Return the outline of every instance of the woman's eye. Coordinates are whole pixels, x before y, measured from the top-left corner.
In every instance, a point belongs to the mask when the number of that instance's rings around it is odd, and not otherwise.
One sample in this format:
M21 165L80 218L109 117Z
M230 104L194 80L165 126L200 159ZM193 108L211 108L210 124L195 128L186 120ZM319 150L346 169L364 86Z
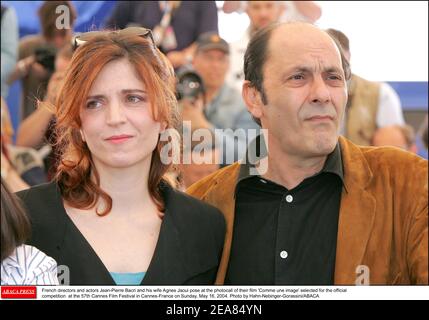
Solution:
M133 95L129 95L131 96L127 96L127 102L134 103L138 103L144 101L144 99L142 97Z
M102 106L100 105L102 105L100 101L92 100L94 101L90 101L86 104L86 108L89 109L96 109L100 107Z

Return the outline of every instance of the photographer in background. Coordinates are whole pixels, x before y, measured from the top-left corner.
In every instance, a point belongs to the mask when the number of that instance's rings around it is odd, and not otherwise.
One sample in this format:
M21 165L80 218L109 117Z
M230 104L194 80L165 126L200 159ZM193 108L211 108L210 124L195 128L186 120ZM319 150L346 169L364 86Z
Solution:
M36 110L19 124L16 140L16 145L24 147L34 148L38 149L42 148L46 150L44 161L48 181L50 181L55 172L58 161L56 151L57 148L54 129L56 121L53 110L49 106L55 103L56 98L60 88L67 69L71 61L73 54L73 48L71 44L68 44L58 51L55 60L55 71L51 77L48 84L47 93L43 101L38 101Z
M203 80L205 88L205 101L190 107L187 103L183 106L182 113L183 120L191 121L192 125L192 130L200 128L207 128L215 132L217 139L221 145L222 166L235 162L243 157L247 146L248 133L247 129L256 129L253 131L258 131L259 127L252 119L245 106L241 96L241 93L226 83L225 79L230 66L230 49L228 43L215 33L205 33L198 38L197 43L196 51L193 61L193 67ZM214 129L225 129L221 134L217 133ZM243 129L241 134L237 134L236 129Z
M215 1L117 1L117 4L113 12L106 22L106 28L111 29L121 29L130 26L141 26L151 29L153 32L155 42L161 51L165 54L176 70L188 63L195 50L195 42L199 35L211 31L218 32L218 18L216 5Z
M71 41L73 26L76 16L76 12L70 1L45 1L39 9L38 12L41 28L41 34L27 36L21 39L19 46L19 60L14 71L10 76L8 82L10 84L19 79L22 79L22 91L20 111L20 120L24 119L32 113L35 109L37 100L42 100L46 93L48 81L54 70L54 65L56 52ZM58 6L66 6L70 14L69 18L70 28L59 29L56 24L57 20L62 21L61 17L65 13L61 10L56 11Z

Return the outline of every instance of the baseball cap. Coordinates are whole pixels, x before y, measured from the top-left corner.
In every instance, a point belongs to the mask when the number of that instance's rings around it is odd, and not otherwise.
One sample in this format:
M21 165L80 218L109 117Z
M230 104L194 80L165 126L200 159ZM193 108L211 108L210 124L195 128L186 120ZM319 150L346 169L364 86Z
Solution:
M197 40L197 51L204 51L208 50L217 49L222 51L227 54L229 54L230 50L229 49L229 44L216 33L210 32L208 32L201 35L200 36Z

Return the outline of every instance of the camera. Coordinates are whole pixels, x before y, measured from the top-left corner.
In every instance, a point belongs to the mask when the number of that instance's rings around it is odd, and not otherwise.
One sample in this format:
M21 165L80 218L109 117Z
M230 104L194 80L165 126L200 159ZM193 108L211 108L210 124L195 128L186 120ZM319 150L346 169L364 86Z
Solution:
M201 94L205 95L205 90L203 81L200 75L191 69L186 69L178 72L177 75L176 94L178 100L187 99L192 100L196 100Z
M44 68L50 72L53 72L55 69L55 59L57 51L58 50L54 47L50 46L43 46L35 49L35 59L37 63L41 64Z

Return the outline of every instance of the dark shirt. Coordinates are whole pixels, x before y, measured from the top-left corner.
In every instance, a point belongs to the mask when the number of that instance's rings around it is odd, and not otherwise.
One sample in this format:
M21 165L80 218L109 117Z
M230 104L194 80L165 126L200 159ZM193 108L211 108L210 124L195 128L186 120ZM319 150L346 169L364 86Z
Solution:
M313 176L305 179L297 186L291 190L258 176L249 176L248 165L243 165L236 188L236 197L234 231L229 265L226 277L225 284L236 285L326 285L334 284L334 274L339 211L343 181L343 172L340 148L338 143L335 149L328 157L322 170Z
M180 6L174 11L171 22L177 42L177 46L176 50L180 51L186 48L197 40L198 36L206 32L218 32L218 22L217 9L215 1L181 1ZM147 28L152 29L161 22L163 14L160 8L159 1L119 1L112 15L106 23L106 27L120 29L124 28L129 24L137 24Z
M141 283L143 285L208 285L214 283L222 251L225 232L225 223L222 213L213 207L178 191L166 184L161 184L161 193L166 206L155 251L147 271ZM43 184L17 193L29 214L32 224L31 238L28 243L56 260L60 271L69 272L70 285L116 285L108 270L89 243L69 217L64 208L59 186L54 182L47 184Z

